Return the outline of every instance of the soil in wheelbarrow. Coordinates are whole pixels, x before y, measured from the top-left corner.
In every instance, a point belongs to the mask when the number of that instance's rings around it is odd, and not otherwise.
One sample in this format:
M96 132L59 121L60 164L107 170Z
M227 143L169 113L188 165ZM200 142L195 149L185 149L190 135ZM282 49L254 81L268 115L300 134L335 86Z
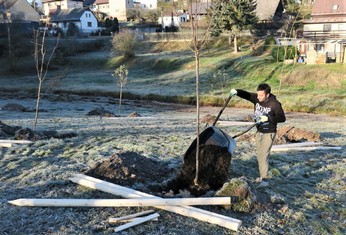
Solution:
M173 179L168 182L164 189L166 191L172 190L176 194L180 192L180 190L188 190L192 195L196 196L200 196L205 194L211 190L218 190L229 179L230 171L231 155L226 147L221 147L214 145L201 145L200 148L198 172L198 184L196 185L194 180L196 176L196 149L187 153L184 157L184 162L177 177Z

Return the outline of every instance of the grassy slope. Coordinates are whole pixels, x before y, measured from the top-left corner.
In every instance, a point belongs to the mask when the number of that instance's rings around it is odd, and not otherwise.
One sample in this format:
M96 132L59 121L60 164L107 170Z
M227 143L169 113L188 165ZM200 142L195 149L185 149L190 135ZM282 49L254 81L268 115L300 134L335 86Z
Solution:
M240 53L236 55L231 53L231 49L226 47L224 42L214 42L207 45L206 49L202 51L200 59L200 68L202 104L209 105L222 105L224 99L231 88L238 88L254 91L260 82L268 82L272 87L273 93L277 95L287 111L296 111L313 113L346 114L346 84L345 65L339 64L315 65L285 65L274 61L267 50L260 48L255 52L249 51ZM50 87L55 76L61 76L64 70L66 75L57 83L49 88L59 92L68 92L109 95L118 97L115 91L119 90L111 76L112 70L121 64L126 64L129 68L129 80L124 89L124 98L154 99L173 102L192 103L195 99L195 63L192 52L184 42L170 43L143 43L137 52L137 56L133 59L125 61L120 55L111 51L109 47L102 51L95 52L68 57L65 66L55 66L58 70L49 71L45 85ZM37 85L34 69L32 65L19 66L22 73L13 81L13 75L2 76L0 80L2 89L32 90L33 94ZM240 107L252 107L248 102L238 99L233 99L230 105ZM215 79L211 83L211 79L219 70L226 74L227 80ZM7 82L11 79L11 85ZM23 59L19 62L24 64Z

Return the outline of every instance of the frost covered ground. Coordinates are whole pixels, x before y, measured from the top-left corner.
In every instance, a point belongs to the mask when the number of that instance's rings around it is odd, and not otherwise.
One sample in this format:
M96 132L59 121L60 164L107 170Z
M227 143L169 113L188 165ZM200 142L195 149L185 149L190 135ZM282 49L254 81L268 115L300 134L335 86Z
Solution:
M182 156L195 137L195 107L191 106L142 101L125 101L122 110L122 117L110 118L85 115L99 106L117 114L118 110L117 102L113 98L103 97L83 97L71 95L56 95L47 97L42 100L38 130L56 130L60 132L75 132L79 135L73 138L41 140L29 145L16 145L10 148L0 148L0 234L113 234L114 225L107 224L107 218L128 215L148 208L60 208L18 207L8 204L7 201L22 198L114 198L113 195L79 186L68 180L71 175L88 169L96 163L109 158L112 154L127 151L133 151L145 157L158 160L165 165L178 170L182 163ZM320 133L323 143L327 145L341 146L343 150L277 152L272 154L270 161L271 170L274 175L269 187L256 190L254 181L258 176L254 143L249 139L237 139L237 148L231 162L232 177L245 176L259 200L250 213L241 213L210 206L201 208L239 219L243 221L239 234L345 234L346 196L346 121L345 117L336 117L298 113L287 113L287 122L281 126L288 125L306 129ZM157 210L160 214L159 220L143 224L125 231L120 234L236 234L221 227L171 213ZM33 128L34 112L0 111L0 121L12 126L18 125ZM20 104L29 109L35 108L35 100L24 95L14 96L6 93L0 101L0 108L9 103ZM235 121L244 119L252 110L245 109L226 108L221 118L225 120ZM247 126L221 127L232 136L244 130ZM201 116L217 114L221 108L215 107L202 107ZM137 112L142 117L126 117L133 112ZM133 187L144 191L144 186L136 183Z

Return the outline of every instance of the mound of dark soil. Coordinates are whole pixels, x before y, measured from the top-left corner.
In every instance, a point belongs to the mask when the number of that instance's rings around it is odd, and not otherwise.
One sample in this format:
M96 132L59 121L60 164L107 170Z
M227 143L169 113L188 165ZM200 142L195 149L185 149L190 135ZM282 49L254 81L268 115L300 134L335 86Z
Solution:
M7 138L18 140L28 140L32 141L48 139L53 138L60 138L60 139L76 137L78 135L77 134L73 132L65 133L59 133L56 131L35 131L29 128L23 128L20 126L10 126L0 121L0 138L3 139L9 139Z
M171 169L166 165L162 162L152 159L146 157L139 154L135 152L123 152L121 153L112 155L111 157L102 162L97 163L90 169L85 172L85 174L94 177L110 182L124 186L131 186L136 183L141 183L146 185L153 184L159 184L168 179L172 173L174 169Z
M23 106L19 104L14 103L10 103L5 105L0 109L8 111L13 111L24 112L28 111L27 108L26 108Z
M115 117L114 113L113 113L109 111L104 109L104 107L100 107L96 108L87 113L87 116L96 116L111 117Z
M306 129L301 128L297 128L293 126L285 126L278 129L275 141L274 142L275 145L284 144L296 143L309 141L310 142L320 142L321 140L320 134L318 132L310 131ZM250 140L255 141L255 134L251 133L247 133L239 137L239 139L244 140Z
M22 128L21 126L10 126L0 121L0 138L5 139L9 138L14 136L16 131Z
M311 131L304 129L297 128L293 126L285 126L283 127L278 129L277 135L276 137L275 144L281 144L292 143L309 141L310 142L319 142L321 141L320 134L316 132Z

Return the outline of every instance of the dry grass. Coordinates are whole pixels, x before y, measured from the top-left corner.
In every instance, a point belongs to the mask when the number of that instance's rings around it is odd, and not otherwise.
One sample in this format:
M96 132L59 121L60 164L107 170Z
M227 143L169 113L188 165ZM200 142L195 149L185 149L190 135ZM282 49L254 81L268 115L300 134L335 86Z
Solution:
M6 201L21 198L114 198L112 195L78 186L68 181L71 174L78 173L109 157L113 154L123 151L134 151L141 155L161 161L178 170L182 162L182 156L195 137L195 108L191 106L152 102L124 100L123 113L129 114L135 111L140 114L142 118L106 118L85 116L90 111L98 107L117 112L116 87L111 76L112 65L124 62L118 58L106 65L110 54L103 52L84 55L83 66L78 68L78 57L70 58L71 64L64 66L69 68L67 76L62 79L61 85L53 88L57 95L45 94L41 107L48 112L41 112L38 127L42 130L55 130L78 133L78 137L67 139L54 139L38 141L30 145L16 145L11 148L0 148L0 234L113 234L113 227L106 222L109 217L131 214L148 208L25 208L9 205ZM251 139L237 139L237 148L232 160L231 169L233 179L245 176L257 199L250 213L241 213L216 207L202 207L205 209L239 219L243 221L239 234L345 234L346 151L345 117L290 112L290 110L312 111L325 108L318 100L308 99L303 92L301 96L291 95L288 91L280 96L287 112L287 125L318 132L326 145L343 146L341 151L286 152L272 154L270 164L273 177L268 188L257 190L254 181L258 176L255 147ZM130 62L135 74L129 74L129 83L124 91L136 95L158 98L163 98L191 102L194 91L194 73L192 65L193 58L189 51L180 54L182 60L188 61L189 68L177 63L184 70L158 69L146 70L144 65L152 64L161 57L160 65L179 53L167 54L163 53L157 54L147 53L138 55L138 60L145 64ZM178 235L223 234L236 234L221 227L159 210L161 216L158 222L150 222L133 228L122 234L174 234ZM37 83L31 67L25 67L25 75L11 75L4 72L0 81L2 96L0 108L9 103L17 103L29 109L34 109ZM13 112L0 110L1 121L9 125L20 125L24 127L32 127L34 114L30 112ZM219 58L209 58L207 53L202 63L207 66L202 69L202 80L207 80L211 70L226 64L232 67L231 56L221 53ZM222 116L224 120L242 120L252 112L250 104L233 99L232 104L236 103L247 109L226 108ZM202 117L208 114L216 115L220 108L204 106L201 112ZM339 107L344 107L344 94L340 94L340 99L325 100ZM246 127L223 127L231 136L240 132ZM242 71L240 66L236 66L231 78L236 80ZM58 70L51 70L47 81L62 72ZM145 185L138 183L133 187L140 190L146 190ZM98 61L96 65L97 69L93 68L88 56ZM264 60L254 61L260 72ZM253 80L244 81L245 88L253 86ZM69 95L68 92L85 94L89 97ZM204 94L209 93L208 86L204 85L203 90ZM205 103L211 102L205 97ZM104 68L100 61L105 61ZM309 97L317 97L315 93Z
M0 148L0 198L1 234L112 234L114 227L106 222L109 217L128 215L148 208L28 208L11 206L6 201L21 198L115 198L109 194L85 188L68 181L71 174L78 173L86 169L120 151L134 151L146 157L161 160L177 170L181 166L183 154L194 139L195 127L195 107L179 105L125 101L123 112L129 114L135 111L144 117L138 118L105 118L85 116L89 111L96 107L103 107L108 110L116 110L115 105L106 98L99 97L91 98L61 95L51 100L46 98L42 106L50 111L42 114L39 124L40 129L78 132L78 137L70 139L54 139L38 141L30 145L17 145L12 148ZM345 122L344 118L321 115L287 113L288 120L286 124L319 132L325 144L344 146L342 151L286 152L272 155L270 165L276 173L271 181L271 186L260 190L255 188L254 180L258 175L254 145L250 140L237 140L237 148L231 163L232 177L245 176L257 199L250 213L241 213L216 207L202 207L205 209L243 220L239 234L343 234L345 215L345 147L346 137L345 130L340 128L340 124ZM153 221L130 229L125 234L236 234L220 227L163 211L158 211L161 215L158 222ZM33 120L30 113L4 111L0 110L2 121L10 125L19 125L31 127ZM240 120L253 111L228 108L221 117L225 120ZM0 107L7 103L19 103L26 107L34 104L34 99L19 97L13 99L1 99ZM202 115L208 114L215 115L220 108L202 107ZM244 127L223 127L231 135L240 132ZM144 191L147 187L139 183L133 187Z

